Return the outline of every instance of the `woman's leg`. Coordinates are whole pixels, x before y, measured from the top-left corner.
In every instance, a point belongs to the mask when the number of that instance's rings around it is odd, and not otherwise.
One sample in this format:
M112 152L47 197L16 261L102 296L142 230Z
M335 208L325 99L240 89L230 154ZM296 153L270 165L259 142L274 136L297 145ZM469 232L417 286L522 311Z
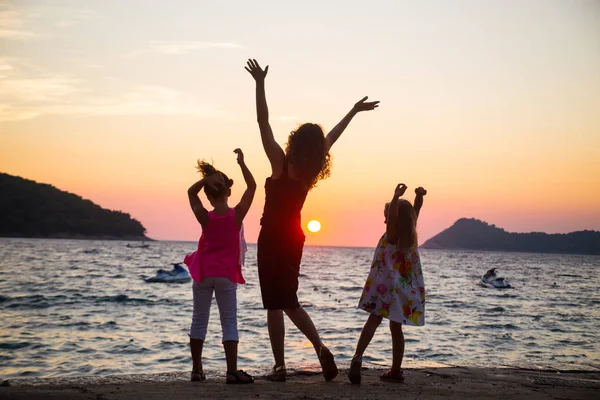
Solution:
M206 335L210 312L210 307L212 300L213 290L212 283L205 281L201 283L193 282L193 311L192 322L189 335L190 337L190 347L193 364L193 371L202 371L202 355L203 345Z
M316 328L312 320L306 311L300 306L293 309L288 309L284 310L287 315L290 319L298 328L309 340L313 345L313 346L318 353L322 344L320 337Z
M333 355L327 347L322 342L311 318L301 306L299 306L293 309L286 309L285 312L292 321L312 343L314 348L317 353L321 365L323 370L323 376L328 381L333 379L338 375L338 370Z
M405 348L405 342L401 323L390 321L390 329L392 336L393 355L392 370L393 372L397 372L401 371L401 367Z
M355 353L355 357L361 357L370 343L373 337L376 330L382 321L382 317L374 314L370 314L368 319L363 328L361 332Z
M276 367L281 367L285 365L284 354L285 327L282 310L268 310L267 315L267 321L270 340Z

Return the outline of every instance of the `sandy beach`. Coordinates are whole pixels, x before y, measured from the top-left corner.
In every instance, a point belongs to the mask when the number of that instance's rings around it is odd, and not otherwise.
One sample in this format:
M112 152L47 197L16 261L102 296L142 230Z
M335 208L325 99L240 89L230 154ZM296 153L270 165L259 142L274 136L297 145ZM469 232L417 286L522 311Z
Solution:
M377 377L384 370L368 369L363 370L363 384L351 385L346 378L347 370L341 370L338 378L331 382L325 382L319 373L297 371L284 383L275 383L258 379L254 385L226 385L220 377L210 378L204 382L188 382L188 373L172 373L145 375L125 375L97 377L30 379L17 379L3 382L0 388L0 397L4 399L92 399L96 400L163 399L215 399L220 398L243 399L415 399L473 399L477 398L500 399L597 399L600 392L600 372L571 371L567 372L526 370L522 369L449 367L445 368L429 368L407 369L405 384L382 383Z

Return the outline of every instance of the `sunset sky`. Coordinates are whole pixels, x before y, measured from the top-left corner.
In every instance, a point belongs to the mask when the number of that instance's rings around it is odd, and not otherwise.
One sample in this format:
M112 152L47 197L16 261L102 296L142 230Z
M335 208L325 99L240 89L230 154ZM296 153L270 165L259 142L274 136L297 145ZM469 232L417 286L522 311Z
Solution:
M261 144L255 115L254 81L243 68L249 56L270 67L266 85L272 125L277 140L284 146L288 133L302 122L318 122L328 131L363 95L382 102L378 110L358 115L333 149L333 175L310 193L302 214L305 223L314 218L323 223L320 233L307 233L307 244L374 246L383 231L383 207L398 182L408 184L411 202L417 185L429 190L418 226L421 242L451 225L459 217L475 217L512 231L566 232L585 229L600 230L600 2L594 0L436 1L121 1L0 1L0 171L49 184L91 200L106 208L126 211L143 223L152 239L196 240L202 232L188 205L186 189L199 178L194 166L197 158L208 158L236 181L230 205L234 206L245 188L233 150L240 146L260 188L245 223L248 242L256 242L264 199L263 181L271 172Z

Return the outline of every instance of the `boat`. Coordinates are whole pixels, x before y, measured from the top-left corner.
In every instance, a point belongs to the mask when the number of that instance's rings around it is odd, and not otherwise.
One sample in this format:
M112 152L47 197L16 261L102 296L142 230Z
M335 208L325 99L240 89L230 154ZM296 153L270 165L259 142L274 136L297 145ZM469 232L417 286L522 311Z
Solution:
M154 277L146 278L145 277L145 281L149 283L186 283L191 281L191 277L188 271L179 263L173 263L174 268L170 270L159 269Z
M488 288L497 288L499 289L510 288L512 287L508 281L503 277L498 276L496 272L497 271L496 267L488 271L482 276L478 282L480 286Z
M145 244L144 243L137 245L127 244L126 247L131 248L148 248L149 246L149 244Z

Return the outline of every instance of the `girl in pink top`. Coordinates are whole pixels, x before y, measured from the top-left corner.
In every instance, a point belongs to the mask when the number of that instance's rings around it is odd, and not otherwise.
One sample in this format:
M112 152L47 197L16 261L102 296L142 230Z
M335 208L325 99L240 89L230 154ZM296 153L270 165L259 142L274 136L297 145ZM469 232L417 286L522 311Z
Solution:
M223 344L226 356L227 368L226 383L253 383L254 379L242 370L237 370L237 355L238 343L236 293L237 284L245 283L241 271L243 259L243 247L242 222L252 203L256 188L255 180L245 163L241 149L235 149L237 157L247 188L236 208L229 208L228 201L233 183L226 175L204 161L198 161L198 168L204 177L187 189L191 208L202 228L202 232L197 251L185 257L185 262L189 269L193 279L193 293L194 303L192 323L189 336L193 365L191 381L201 381L206 379L202 369L202 351L206 334L212 298L214 291L219 310L223 335ZM209 212L203 205L198 195L203 188L208 199L214 209Z

